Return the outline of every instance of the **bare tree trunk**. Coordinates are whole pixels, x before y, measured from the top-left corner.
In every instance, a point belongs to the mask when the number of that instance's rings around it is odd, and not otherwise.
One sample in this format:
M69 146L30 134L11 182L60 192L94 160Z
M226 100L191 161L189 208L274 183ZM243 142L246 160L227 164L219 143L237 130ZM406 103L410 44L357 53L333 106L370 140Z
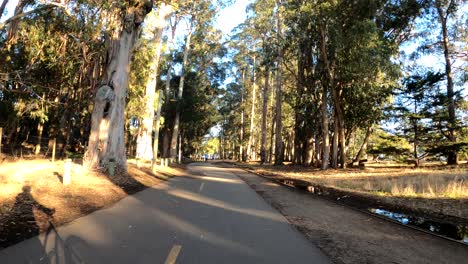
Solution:
M338 129L338 124L336 116L336 110L334 110L334 116L333 114L334 120L333 124L334 130L333 128L332 145L332 150L331 167L335 169L337 168L338 164L338 133L339 127Z
M261 163L263 164L267 162L267 114L268 110L269 88L269 79L270 77L269 72L269 68L270 67L266 66L265 71L265 83L263 91L263 100L262 115L262 119L261 150Z
M327 100L328 90L328 86L332 87L332 78L333 76L327 54L325 30L321 24L320 29L320 47L321 55L323 62L325 66L325 80L322 80L322 100L321 104L322 126L322 160L322 164L321 169L324 170L328 168L329 162L330 149L329 138L329 128L328 111ZM333 90L333 88L330 89Z
M146 84L145 105L146 103L145 111L141 125L141 132L137 141L137 158L148 160L153 160L152 137L153 127L155 112L154 108L157 85L159 63L162 45L162 37L168 16L172 13L172 6L162 3L158 10L158 16L156 22L153 38L153 42L156 47L155 53L151 61L149 68L150 75ZM159 104L159 97L158 102Z
M314 156L314 138L315 137L311 136L307 138L307 140L305 148L305 155L304 166L310 166L313 160Z
M442 41L444 50L445 68L445 72L447 79L447 89L448 111L448 130L449 134L448 138L451 143L455 143L457 140L455 130L457 125L456 122L455 108L454 95L454 89L453 78L450 55L449 46L450 45L449 41L447 25L447 19L449 10L443 10L441 0L436 0L435 2L439 17L441 25L442 31ZM457 164L457 153L455 150L451 150L448 154L447 160L447 164L452 165Z
M275 145L276 139L275 141L276 131L275 133L276 127L276 118L273 118L273 120L271 130L270 147L269 158L268 160L270 164L273 160L274 155L275 156L276 147Z
M188 34L186 38L183 59L183 63L181 72L181 76L179 85L177 101L176 112L172 134L170 152L170 157L173 161L176 156L177 144L177 140L179 133L179 128L182 98L185 78L185 74L188 62L188 55L190 51L190 47L194 24L194 17L192 17L191 23Z
M167 116L169 111L170 93L170 88L173 63L173 59L172 48L175 37L176 30L178 21L178 17L176 16L173 24L171 21L171 37L168 44L169 48L169 53L168 68L166 77L165 90L165 100L164 104L165 108L165 113ZM169 148L170 132L169 124L165 123L163 131L162 158L169 158Z
M281 93L282 79L282 73L283 55L284 51L282 45L282 41L283 37L282 28L281 12L282 0L276 0L277 8L277 36L279 45L278 48L277 67L276 98L276 126L275 161L274 165L282 165L284 158L284 147L282 137L282 97Z
M372 132L372 125L369 125L367 129L365 137L363 143L360 148L358 152L352 162L353 162L353 165L355 162L359 162L359 161L365 149L367 149L367 146L369 138Z
M153 153L152 166L152 170L154 170L158 156L159 135L160 125L161 110L162 102L162 94L163 96L162 90L157 90L157 94L156 117L154 121L154 127L155 132L153 144Z
M246 161L244 155L243 149L244 131L244 98L245 80L245 74L244 70L242 74L243 86L241 96L241 109L242 107L241 114L241 119L240 138L240 160L245 161Z
M110 159L115 160L117 168L125 172L127 167L124 139L124 119L125 101L128 84L129 66L131 53L137 37L140 26L144 19L147 13L151 11L152 5L152 1L145 1L129 7L126 13L125 19L122 21L117 20L117 29L121 28L120 32L114 32L109 46L108 59L108 64L106 68L106 75L102 81L102 86L96 91L95 102L92 117L92 121L88 147L84 160L84 165L90 168L95 168L101 165L107 165ZM115 17L118 17L119 8L115 7ZM99 151L100 143L104 146Z
M253 88L252 97L251 101L252 101L251 109L250 124L249 135L249 139L247 149L247 159L250 160L252 159L252 146L254 139L254 123L255 111L256 83L255 67L256 59L254 55L253 66Z

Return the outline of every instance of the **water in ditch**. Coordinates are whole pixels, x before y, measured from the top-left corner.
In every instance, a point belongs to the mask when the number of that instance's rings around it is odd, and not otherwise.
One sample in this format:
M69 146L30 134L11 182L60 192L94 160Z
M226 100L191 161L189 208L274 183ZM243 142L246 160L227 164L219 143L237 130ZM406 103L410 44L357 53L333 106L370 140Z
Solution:
M389 211L382 209L377 209L373 208L368 210L373 213L396 221L400 223L405 225L414 226L433 233L453 239L468 245L468 226L462 225L456 225L447 223L443 223L426 219L422 217L411 216L411 215Z

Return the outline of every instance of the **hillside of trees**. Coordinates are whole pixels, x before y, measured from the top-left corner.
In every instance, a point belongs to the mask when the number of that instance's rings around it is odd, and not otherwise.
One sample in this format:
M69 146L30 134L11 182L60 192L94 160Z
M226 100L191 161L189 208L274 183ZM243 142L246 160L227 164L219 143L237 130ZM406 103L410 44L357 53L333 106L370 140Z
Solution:
M459 0L337 1L283 0L254 0L247 8L247 19L226 36L215 25L219 10L233 2L220 0L151 1L147 0L112 1L108 0L18 0L13 10L7 10L8 0L0 2L0 101L1 153L15 157L23 155L50 156L55 145L58 158L80 157L88 168L104 167L113 161L124 172L128 156L158 164L160 159L182 162L183 158L198 159L209 149L218 151L221 158L282 164L286 161L305 166L343 168L364 159L390 158L418 165L421 160L441 160L451 165L467 160L468 151L468 108L466 86L468 67L468 29L467 2ZM218 140L206 147L209 130L217 130Z

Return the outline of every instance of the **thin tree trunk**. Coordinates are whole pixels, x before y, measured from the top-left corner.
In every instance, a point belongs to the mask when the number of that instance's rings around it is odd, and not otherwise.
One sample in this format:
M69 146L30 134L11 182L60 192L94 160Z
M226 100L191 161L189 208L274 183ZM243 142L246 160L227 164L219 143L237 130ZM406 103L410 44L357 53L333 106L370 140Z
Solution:
M448 10L444 11L440 0L435 1L442 29L442 41L444 50L445 66L445 72L447 79L447 88L448 110L448 128L449 134L448 138L451 143L456 143L456 132L455 134L456 124L455 106L454 97L454 88L452 71L449 47L449 42L447 24L447 15ZM457 152L453 150L448 153L447 164L452 165L457 164Z
M331 167L335 169L337 168L338 164L338 142L339 138L338 137L338 133L339 129L337 120L336 115L336 110L332 111L334 112L333 116L334 118L333 127L332 146L332 150Z
M324 27L322 24L320 27L320 48L322 60L325 65L325 77L322 81L322 100L321 105L322 127L322 156L322 162L321 169L324 170L328 168L329 162L330 149L329 138L329 131L328 108L327 100L328 90L328 86L332 87L332 76L330 64L328 60L326 45L326 39ZM333 88L330 89L333 90Z
M282 79L282 74L283 54L282 41L283 37L282 28L281 12L282 0L276 0L277 8L277 28L278 48L277 67L276 98L276 132L275 155L275 165L281 165L284 160L284 147L282 137L282 97L281 93Z
M242 79L243 85L241 95L241 119L240 138L240 159L241 161L245 161L243 149L244 131L244 98L245 80L245 72L243 71L242 75Z
M180 133L179 132L178 148L178 164L181 164L182 162L182 134Z
M152 137L153 127L155 112L155 101L157 86L157 82L159 70L159 63L162 45L162 37L168 16L172 13L172 6L162 3L158 10L158 16L156 22L154 34L152 43L156 46L155 53L151 61L149 68L150 75L146 84L145 106L146 105L141 125L141 132L139 136L137 147L137 158L148 160L153 160Z
M360 159L363 153L367 148L369 138L372 132L372 125L369 125L366 131L366 134L363 143L360 148L358 152L352 162L354 163L359 162Z
M263 100L262 115L262 119L261 150L261 163L263 164L267 162L267 114L268 110L269 88L269 80L270 76L269 72L269 68L270 67L266 66L265 71L265 83L263 91Z
M170 152L170 157L172 160L176 157L177 145L177 140L179 133L179 128L181 108L182 104L183 92L185 78L186 70L188 62L188 57L190 50L191 39L193 31L194 16L192 19L188 34L186 38L184 51L180 82L179 84L177 101L176 112L172 134Z
M271 129L270 148L269 159L269 163L271 163L275 154L276 149L275 142L276 142L275 138L276 132L275 133L276 127L276 118L273 118L272 126Z
M247 159L250 160L252 159L252 147L254 139L254 124L255 110L256 84L255 65L256 59L254 55L253 68L253 88L252 97L251 101L252 101L251 109L250 124L249 135L249 139L247 149Z
M157 94L156 117L154 121L154 132L155 130L153 145L153 153L152 166L152 170L154 170L158 156L159 135L160 125L161 110L162 102L162 90L157 90Z

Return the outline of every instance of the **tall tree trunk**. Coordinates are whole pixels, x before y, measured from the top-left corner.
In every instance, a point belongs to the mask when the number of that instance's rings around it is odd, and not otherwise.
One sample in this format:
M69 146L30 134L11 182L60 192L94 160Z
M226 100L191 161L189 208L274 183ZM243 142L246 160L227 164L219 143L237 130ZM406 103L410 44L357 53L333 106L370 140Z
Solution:
M265 83L263 91L263 96L262 117L262 124L261 145L261 163L263 164L267 162L267 114L268 110L269 90L269 80L270 76L269 72L269 68L270 67L266 66L265 71Z
M247 159L250 160L252 159L252 147L254 139L254 123L255 111L256 91L256 80L255 67L256 59L254 55L253 74L253 88L252 97L251 102L252 100L250 120L249 139L247 149Z
M180 114L181 112L183 94L184 84L188 61L188 57L190 50L191 39L193 31L195 17L191 17L191 23L188 34L186 38L183 58L183 62L181 72L181 76L179 84L177 101L176 112L172 133L171 143L170 150L170 157L173 161L175 159L177 152L177 141L179 133Z
M117 167L125 173L127 166L124 139L124 126L125 122L124 118L125 102L128 84L129 66L132 49L138 36L140 26L146 15L152 8L152 1L140 1L126 10L125 18L123 21L119 18L120 8L115 6L114 18L117 22L115 28L120 29L120 32L115 32L110 40L107 61L106 71L101 86L96 93L89 139L88 149L85 155L84 165L90 168L95 168L101 165L106 165L111 159L115 160ZM102 151L99 150L100 144L103 144Z
M344 115L342 106L340 98L341 96L341 91L338 86L332 85L331 88L334 113L334 119L335 129L333 138L337 140L334 144L339 143L333 146L333 151L334 149L333 155L337 155L335 147L339 147L340 160L341 168L346 168L346 138L345 134ZM335 138L335 132L337 137Z
M165 100L164 105L165 109L166 119L167 121L167 116L169 112L170 94L173 62L173 53L172 48L175 37L176 30L178 21L178 17L176 16L173 24L171 21L171 36L168 44L169 48L168 70L167 71L165 87ZM171 130L169 124L166 122L163 131L162 157L169 158L169 142L171 134Z
M327 40L324 25L320 25L319 29L320 31L320 48L321 58L324 65L325 66L323 79L322 82L322 100L321 105L322 127L322 164L321 169L324 170L328 168L329 162L330 149L329 138L329 130L328 109L327 98L329 87L333 92L333 84L332 86L333 79L333 75L329 60L328 59L328 53L326 43Z
M443 10L441 0L436 0L435 2L439 17L441 25L442 31L442 40L444 52L445 64L445 72L447 79L447 89L448 111L448 130L449 134L448 138L451 143L456 143L456 135L455 131L456 127L456 119L455 110L453 77L451 63L449 47L449 43L447 23L447 19L449 10ZM448 153L447 164L452 165L457 164L457 153L454 149Z
M145 112L143 116L139 137L137 147L137 158L148 160L153 160L152 137L153 127L155 112L155 105L157 82L159 71L158 72L162 45L162 37L168 16L172 13L172 6L162 3L158 10L158 16L156 20L155 28L152 43L156 46L155 53L151 61L149 68L150 75L146 84L145 106ZM159 104L159 97L158 102Z
M294 134L295 134L294 141L294 151L293 164L302 164L305 149L304 138L304 117L302 112L303 110L303 96L305 77L305 67L303 51L303 46L305 45L300 45L299 50L298 61L297 66L298 72L296 86L297 93L296 100L296 104L294 108L295 113Z
M244 98L245 80L245 71L243 71L242 76L242 81L243 85L241 95L241 119L240 138L240 160L245 161L247 161L246 160L243 149L244 131Z
M282 0L276 0L277 8L276 17L277 27L278 49L277 66L276 97L276 132L275 155L275 165L281 165L284 160L284 148L282 136L282 96L281 92L282 80L282 73L283 55L284 51L282 45L283 38L282 27L282 19L281 14Z

